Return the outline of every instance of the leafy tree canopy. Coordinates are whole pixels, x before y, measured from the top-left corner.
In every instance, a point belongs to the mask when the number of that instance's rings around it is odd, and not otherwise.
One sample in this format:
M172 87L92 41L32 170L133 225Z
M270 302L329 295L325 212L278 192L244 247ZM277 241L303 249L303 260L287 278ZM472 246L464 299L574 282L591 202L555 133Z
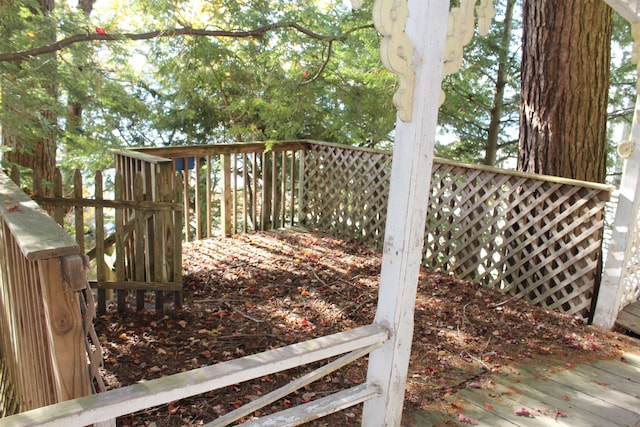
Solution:
M85 165L89 157L98 167L111 160L103 147L200 144L240 141L309 138L372 146L390 139L395 122L395 110L391 102L396 79L381 67L378 53L379 37L371 22L371 9L353 11L341 1L303 2L284 0L152 1L114 1L108 5L97 3L90 17L65 2L57 2L55 12L48 16L39 12L39 3L29 0L3 3L1 29L5 36L0 43L0 65L3 93L20 94L20 103L2 110L2 123L27 145L29 134L45 132L47 126L55 127L61 159L69 167ZM82 126L70 126L64 107L71 101L82 104ZM37 115L44 104L59 120L48 124ZM55 97L38 88L38 81L56 81ZM43 66L54 61L55 67Z

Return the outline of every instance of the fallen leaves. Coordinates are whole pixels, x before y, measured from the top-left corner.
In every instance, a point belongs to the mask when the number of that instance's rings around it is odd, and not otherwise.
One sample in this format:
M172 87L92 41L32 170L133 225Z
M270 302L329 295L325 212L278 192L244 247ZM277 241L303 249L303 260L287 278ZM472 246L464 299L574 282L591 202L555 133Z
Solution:
M150 311L118 313L113 311L97 319L96 329L105 351L105 374L108 384L113 388L257 353L269 349L369 324L375 315L381 256L364 245L311 233L276 232L203 240L184 244L183 287L184 308L165 314ZM514 362L531 361L549 354L575 362L616 346L570 316L561 316L538 309L521 300L448 275L422 271L416 301L414 337L405 404L405 414L439 401L465 387L473 389L491 388L487 376L496 367L510 367ZM172 406L128 418L123 425L138 426L154 424L173 427L207 422L308 372L305 367L291 370L176 402ZM360 360L259 411L264 414L311 401L365 380L367 371L367 360ZM315 425L356 425L360 413L354 408ZM451 413L460 423L476 425L479 421L465 414L464 405L451 406ZM544 415L563 417L565 412L548 410ZM534 411L522 407L519 416L532 416ZM494 403L486 401L483 408L492 412Z
M477 420L473 418L471 418L463 414L459 414L458 419L460 422L473 425L477 425L479 424Z
M515 415L523 417L529 417L529 418L533 417L533 415L530 411L523 407L522 407L513 412Z

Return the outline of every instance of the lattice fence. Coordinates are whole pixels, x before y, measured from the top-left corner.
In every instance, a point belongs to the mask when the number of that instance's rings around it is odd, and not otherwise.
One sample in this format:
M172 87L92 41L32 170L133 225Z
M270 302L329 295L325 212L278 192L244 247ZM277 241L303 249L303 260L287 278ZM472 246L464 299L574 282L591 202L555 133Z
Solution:
M302 187L303 185L300 219L300 224L316 226L324 232L346 237L352 237L381 249L384 233L391 164L391 157L387 151L356 149L339 145L314 143L309 145L303 160Z
M631 253L627 264L624 270L624 285L625 287L622 302L621 300L620 309L622 309L627 305L640 300L640 217L640 211L637 212L636 229L634 235L633 243L631 249Z
M602 234L604 223L604 207L610 193L604 186L573 183L492 169L467 166L438 160L434 165L425 247L425 264L432 268L451 272L460 277L482 283L506 293L520 297L543 307L588 318L591 314L591 306L599 278Z
M425 239L423 264L431 269L449 272L458 277L475 281L547 308L587 318L591 316L592 297L597 293L605 203L610 195L610 187L542 177L439 160L434 163ZM391 152L353 149L349 147L311 143L304 159L302 217L304 225L317 227L323 231L360 240L381 249L383 242L391 163Z

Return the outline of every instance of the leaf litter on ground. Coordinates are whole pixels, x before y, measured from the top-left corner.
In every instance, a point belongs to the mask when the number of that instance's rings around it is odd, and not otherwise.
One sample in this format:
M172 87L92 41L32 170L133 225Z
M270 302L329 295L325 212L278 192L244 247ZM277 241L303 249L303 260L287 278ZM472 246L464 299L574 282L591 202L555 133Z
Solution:
M104 376L109 388L115 388L209 365L369 324L375 315L381 260L381 255L366 245L313 232L277 231L195 241L183 244L183 305L163 314L151 310L117 313L114 307L96 320L96 327L105 355ZM492 289L439 272L422 270L420 274L415 308L414 337L405 400L406 422L413 411L427 407L465 387L480 387L486 375L516 363L535 362L538 358L552 356L577 362L594 358L618 357L626 342L622 336L585 325L579 318L546 311ZM147 426L153 423L165 426L201 425L257 398L322 365L318 363L268 376L119 418L118 426ZM252 414L248 419L317 399L366 381L367 363L365 357ZM312 426L355 426L360 422L361 410L359 406L306 424ZM463 415L463 408L453 408L454 413Z

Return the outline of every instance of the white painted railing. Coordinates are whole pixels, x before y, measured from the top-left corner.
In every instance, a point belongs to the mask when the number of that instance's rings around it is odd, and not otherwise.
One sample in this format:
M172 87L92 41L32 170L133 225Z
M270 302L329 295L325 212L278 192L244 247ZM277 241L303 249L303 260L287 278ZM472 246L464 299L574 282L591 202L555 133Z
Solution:
M0 419L0 427L33 426L83 426L93 424L104 426L115 426L115 418L124 415L264 376L345 354L340 358L274 391L251 403L216 420L207 426L225 426L320 378L365 355L377 348L388 339L388 331L374 324L221 363L73 400L63 402ZM366 383L278 414L254 421L247 425L260 426L275 425L279 427L287 425L295 425L318 418L357 404L380 394L379 387Z

